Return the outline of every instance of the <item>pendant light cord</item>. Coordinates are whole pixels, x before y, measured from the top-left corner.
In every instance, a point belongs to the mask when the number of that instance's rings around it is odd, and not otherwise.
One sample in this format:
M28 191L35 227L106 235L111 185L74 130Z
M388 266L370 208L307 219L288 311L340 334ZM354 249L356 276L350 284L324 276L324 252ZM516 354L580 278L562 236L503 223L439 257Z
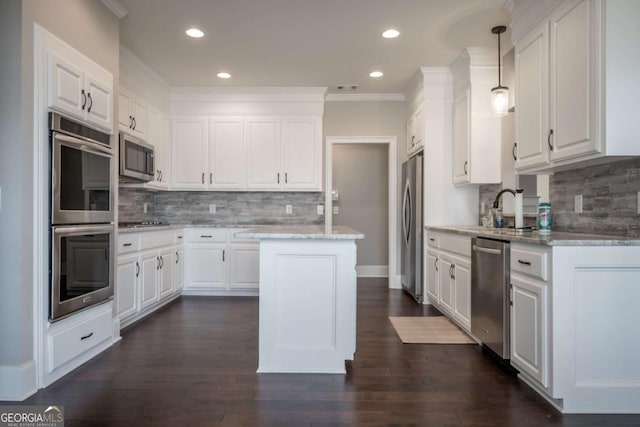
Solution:
M498 33L498 65L499 79L498 86L500 87L502 86L501 81L501 52L500 37L500 33Z

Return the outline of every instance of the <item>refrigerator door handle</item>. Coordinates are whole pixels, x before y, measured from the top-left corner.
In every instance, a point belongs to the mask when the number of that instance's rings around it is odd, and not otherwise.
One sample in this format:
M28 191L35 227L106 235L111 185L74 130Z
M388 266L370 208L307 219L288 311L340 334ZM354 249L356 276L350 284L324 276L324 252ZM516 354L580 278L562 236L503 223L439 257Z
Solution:
M412 200L410 183L411 182L407 181L405 188L403 208L403 215L404 237L405 243L408 247L409 243L413 225L412 222Z

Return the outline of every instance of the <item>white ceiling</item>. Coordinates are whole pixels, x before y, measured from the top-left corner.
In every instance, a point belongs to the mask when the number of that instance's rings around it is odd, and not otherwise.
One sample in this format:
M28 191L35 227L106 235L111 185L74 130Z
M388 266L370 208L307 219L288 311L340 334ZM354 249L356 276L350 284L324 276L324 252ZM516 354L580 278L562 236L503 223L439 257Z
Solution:
M120 22L121 43L130 49L172 86L328 86L330 93L337 93L335 86L339 84L359 84L359 89L355 93L403 93L420 66L448 66L464 47L495 47L497 52L497 37L489 31L495 25L508 25L511 16L503 8L504 0L170 0L119 0L129 13ZM184 30L195 25L205 31L205 38L195 40L185 36ZM391 40L383 39L379 34L390 26L402 31L400 37ZM226 80L217 79L216 73L223 70L230 72L233 78ZM372 79L367 74L374 69L385 72L381 79ZM502 35L503 47L510 47L510 31Z

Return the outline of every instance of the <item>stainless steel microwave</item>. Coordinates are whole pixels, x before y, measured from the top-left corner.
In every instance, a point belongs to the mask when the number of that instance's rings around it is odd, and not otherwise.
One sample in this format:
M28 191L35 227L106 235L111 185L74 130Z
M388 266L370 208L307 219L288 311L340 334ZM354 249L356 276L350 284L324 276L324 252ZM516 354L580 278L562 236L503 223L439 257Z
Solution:
M154 147L137 138L120 131L119 137L120 159L119 163L120 167L120 180L125 181L150 181L154 179Z

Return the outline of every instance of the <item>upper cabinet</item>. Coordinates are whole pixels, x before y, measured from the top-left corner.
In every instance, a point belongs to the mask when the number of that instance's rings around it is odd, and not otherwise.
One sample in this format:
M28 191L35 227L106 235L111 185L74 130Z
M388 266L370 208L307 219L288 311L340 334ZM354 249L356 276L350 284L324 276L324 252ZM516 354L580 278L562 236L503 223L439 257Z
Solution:
M640 147L636 140L640 127L633 105L640 95L640 83L636 76L640 58L636 43L640 38L640 2L630 0L611 2L599 0L565 0L547 14L530 10L543 7L547 4L517 4L514 13L513 34L515 45L516 79L515 137L516 149L516 169L518 173L550 171L554 169L580 167L581 162L609 156L640 155ZM531 16L544 16L541 22L530 22Z
M121 86L119 93L119 106L118 121L120 130L145 140L147 139L147 132L148 110L147 102L133 92L126 88Z
M79 53L71 50L71 48L57 50L52 46L47 49L48 106L54 109L84 121L104 130L111 132L113 128L113 75Z
M425 131L424 124L424 116L422 99L415 105L414 105L409 117L407 124L407 154L409 158L414 154L420 152L424 147L424 135Z
M226 116L213 116L206 119L181 117L173 119L173 174L172 189L279 191L321 191L321 121L320 117Z
M493 114L490 97L491 89L496 83L498 74L497 63L497 55L494 49L476 48L466 48L451 65L454 82L453 126L453 184L484 184L501 182L501 119Z
M154 163L155 171L154 180L148 183L145 183L145 187L159 189L168 189L170 180L170 137L169 120L161 111L150 105L149 104L147 114L148 123L147 142L154 146Z

